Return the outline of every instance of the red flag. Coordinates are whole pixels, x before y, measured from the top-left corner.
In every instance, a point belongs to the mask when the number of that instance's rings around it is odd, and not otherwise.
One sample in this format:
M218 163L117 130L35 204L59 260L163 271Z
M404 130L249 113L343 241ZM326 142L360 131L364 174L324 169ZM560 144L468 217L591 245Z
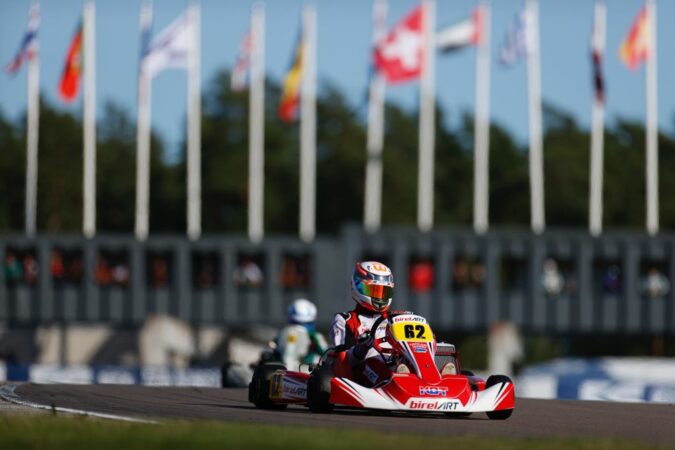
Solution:
M388 35L377 45L374 51L374 61L376 69L384 74L388 82L392 83L403 82L419 77L421 73L423 58L423 10L420 5L408 15L405 19L392 29Z
M82 37L83 31L81 21L74 35L69 47L61 80L59 86L59 94L62 100L67 103L72 102L77 96L79 89L82 59Z
M621 45L620 52L620 58L631 70L635 70L642 62L648 58L650 51L650 40L649 36L650 32L650 27L649 18L647 13L647 9L643 7L632 25L628 35Z

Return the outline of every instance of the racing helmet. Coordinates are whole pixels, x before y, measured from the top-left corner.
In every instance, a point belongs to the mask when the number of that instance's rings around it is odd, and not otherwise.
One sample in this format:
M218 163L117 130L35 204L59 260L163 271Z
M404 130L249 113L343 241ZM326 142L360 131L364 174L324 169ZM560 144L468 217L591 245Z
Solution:
M357 262L351 280L351 294L353 299L356 303L369 310L380 313L386 311L389 307L392 301L394 285L392 271L385 265L379 262L373 261L366 261L362 262Z
M289 322L303 325L315 322L317 314L317 307L310 301L304 298L300 298L293 301L293 302L288 308L288 312Z

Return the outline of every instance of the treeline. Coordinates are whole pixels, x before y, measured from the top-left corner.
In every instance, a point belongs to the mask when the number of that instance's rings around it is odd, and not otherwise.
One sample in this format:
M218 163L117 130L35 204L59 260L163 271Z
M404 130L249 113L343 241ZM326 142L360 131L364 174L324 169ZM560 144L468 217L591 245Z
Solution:
M247 217L248 93L231 93L227 72L216 75L204 94L202 123L203 225L205 233L245 233ZM317 198L317 232L335 234L345 222L362 222L366 133L362 112L356 111L336 89L324 85L318 103ZM41 106L37 228L43 232L79 232L82 221L82 127L80 119L45 102ZM587 228L588 215L589 165L589 134L567 113L546 105L544 109L545 138L544 143L547 226ZM132 233L134 224L136 126L129 113L110 103L99 123L97 155L98 231ZM605 147L604 227L644 229L645 203L644 128L640 123L618 120L606 130ZM268 82L266 99L265 224L267 233L296 233L298 226L299 127L285 125L275 117L280 88ZM436 124L435 221L438 226L469 226L472 220L473 162L473 121L465 114L457 128L449 129L442 110L438 108ZM416 112L409 112L393 104L387 104L386 117L382 224L387 225L414 225L416 218L418 123ZM490 225L529 227L529 193L527 148L518 144L506 129L492 123L490 153ZM0 113L0 231L22 231L24 224L25 132L23 119L13 123ZM154 134L152 140L150 214L150 233L185 232L185 163L169 164L164 160L162 140ZM675 139L662 133L659 138L660 160L661 227L675 229L675 161Z

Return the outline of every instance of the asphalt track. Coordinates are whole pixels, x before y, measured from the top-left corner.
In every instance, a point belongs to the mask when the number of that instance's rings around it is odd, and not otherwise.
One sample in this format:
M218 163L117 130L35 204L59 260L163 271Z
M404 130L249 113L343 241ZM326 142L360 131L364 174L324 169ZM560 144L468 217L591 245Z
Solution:
M247 400L247 391L242 389L155 387L101 385L49 385L25 384L17 387L14 393L21 399L32 403L150 420L165 419L202 419L261 423L288 426L315 426L345 428L362 428L384 432L409 433L445 436L471 435L501 437L609 437L634 440L646 443L675 445L675 405L639 404L600 402L518 399L515 412L508 421L491 421L483 414L475 414L468 418L450 418L442 416L406 416L356 411L340 411L327 415L312 414L304 407L291 407L284 411L267 411L255 409Z

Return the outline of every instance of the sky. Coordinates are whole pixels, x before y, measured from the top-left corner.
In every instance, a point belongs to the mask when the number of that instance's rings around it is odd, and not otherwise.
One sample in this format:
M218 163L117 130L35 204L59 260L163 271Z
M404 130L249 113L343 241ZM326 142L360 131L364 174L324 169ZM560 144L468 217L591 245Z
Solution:
M589 128L592 92L589 44L594 0L540 0L540 18L542 95L544 100L571 113L584 128ZM372 2L365 0L316 0L318 19L318 83L329 83L337 87L355 108L362 103L367 83L371 36ZM107 101L120 105L136 118L136 77L138 65L140 0L96 0L97 110L100 119ZM491 119L506 128L524 145L527 141L528 123L526 69L524 61L510 68L500 66L495 55L524 0L492 0L492 40ZM605 64L608 125L620 117L643 122L645 114L645 68L630 72L618 59L618 47L642 5L642 0L612 0L607 7L607 45ZM252 0L201 0L202 36L202 90L206 91L218 71L234 66L241 40L248 28ZM57 98L57 88L67 49L81 13L82 0L41 0L42 23L39 33L41 54L41 89L47 101L75 114L81 115L81 99L70 105L63 105ZM153 82L152 125L167 145L167 158L174 161L180 158L180 144L185 132L186 96L186 71L175 69L162 72ZM437 100L447 116L448 126L458 125L462 112L474 110L475 52L470 48L456 53L438 56L436 66ZM279 82L288 68L300 23L300 13L305 0L271 0L266 3L266 44L268 77ZM657 4L658 76L658 114L661 131L675 135L675 84L669 81L675 79L675 29L667 26L675 21L675 1L659 0ZM29 0L0 0L0 64L7 64L16 52L26 27ZM26 110L26 72L25 67L16 77L0 74L0 112L12 120L20 120ZM475 0L437 0L437 28L465 19L476 5ZM154 33L159 32L186 8L188 0L154 0ZM417 108L418 82L387 87L387 99L413 111ZM389 0L389 26L395 24L418 4L413 0Z

